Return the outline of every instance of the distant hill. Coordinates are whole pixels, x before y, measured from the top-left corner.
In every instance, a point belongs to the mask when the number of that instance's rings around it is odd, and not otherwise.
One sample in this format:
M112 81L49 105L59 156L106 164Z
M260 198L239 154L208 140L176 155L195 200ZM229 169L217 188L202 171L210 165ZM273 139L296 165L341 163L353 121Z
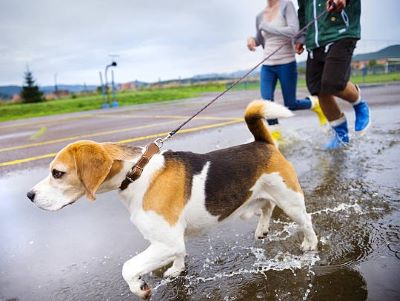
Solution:
M393 59L399 59L400 57L400 45L394 45L387 47L376 52L373 52L364 54L360 54L356 55L353 57L353 61L366 61L384 59L390 58Z
M13 95L18 94L20 93L21 89L21 87L19 86L9 85L11 86L0 86L0 99L8 99L12 98Z
M210 79L216 78L219 79L233 79L238 78L242 76L248 72L250 70L240 70L238 71L237 71L229 73L214 73L206 74L196 75L190 78L191 79L195 80ZM258 73L258 71L253 71L250 76L259 74Z
M71 92L72 93L76 93L88 91L93 91L97 89L97 86L95 85L65 85L61 84L57 86L58 88L58 90L62 90ZM44 86L39 88L39 89L45 93L53 93L54 91L54 86Z
M58 85L58 90L62 90L71 92L72 93L77 93L87 91L93 91L97 89L97 86L93 85L66 85L60 84L62 85ZM21 86L17 86L11 85L9 86L0 86L0 99L11 99L15 94L19 94L22 88ZM54 91L54 86L42 86L41 85L40 90L46 94L53 93Z
M366 61L384 59L390 58L393 59L399 59L400 57L400 45L392 45L375 52L360 54L353 56L352 60L353 62L362 61ZM306 64L306 61L300 61L302 62L298 62L298 67L301 68L305 68Z
M393 58L397 59L400 58L400 45L393 45L382 49L376 52L369 53L356 55L353 57L353 61L375 60L389 58ZM190 78L183 79L180 81L185 82L190 81L194 82L198 81L217 80L223 80L236 79L244 75L249 70L243 70L230 73L213 73L196 75ZM304 61L297 62L298 68L306 68L306 62ZM258 75L259 70L255 70L251 75Z

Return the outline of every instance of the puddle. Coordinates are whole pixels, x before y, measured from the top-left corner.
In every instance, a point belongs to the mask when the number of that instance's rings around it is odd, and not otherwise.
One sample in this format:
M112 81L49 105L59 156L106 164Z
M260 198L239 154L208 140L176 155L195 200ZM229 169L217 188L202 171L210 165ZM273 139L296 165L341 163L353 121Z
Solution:
M306 125L308 119L300 116L284 122L290 130L284 133L288 140L282 151L296 168L306 197L306 207L312 218L319 240L319 252L303 254L300 250L302 235L294 224L279 209L274 211L270 232L265 240L255 241L254 236L257 220L228 222L204 235L187 240L186 272L175 279L162 279L164 268L145 277L154 290L153 300L367 300L400 300L400 290L396 281L400 268L400 187L398 173L400 169L400 126L397 122L397 110L382 108L374 112L375 122L368 137L357 139L344 151L327 153L321 150L322 132ZM0 211L0 241L7 242L0 245L0 301L15 298L22 300L135 300L121 276L122 264L148 245L129 220L129 216L115 193L102 194L94 203L82 199L76 204L56 213L46 212L36 209L25 197L26 191L47 173L47 167L3 175L0 179L1 194ZM166 145L172 149L202 152L244 142L250 138L243 124L226 128L177 138Z

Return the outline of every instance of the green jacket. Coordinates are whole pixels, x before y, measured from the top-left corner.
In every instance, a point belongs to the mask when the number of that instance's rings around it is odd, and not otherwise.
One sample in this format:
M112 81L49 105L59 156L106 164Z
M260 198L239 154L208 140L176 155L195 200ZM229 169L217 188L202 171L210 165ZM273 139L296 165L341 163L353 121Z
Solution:
M313 49L324 46L332 42L346 38L351 38L360 39L361 28L360 26L361 4L361 0L348 0L346 8L340 13L331 13L323 15L322 17L309 27L306 33L305 42L307 49ZM298 0L299 9L298 12L300 27L301 29L314 19L326 9L326 0Z

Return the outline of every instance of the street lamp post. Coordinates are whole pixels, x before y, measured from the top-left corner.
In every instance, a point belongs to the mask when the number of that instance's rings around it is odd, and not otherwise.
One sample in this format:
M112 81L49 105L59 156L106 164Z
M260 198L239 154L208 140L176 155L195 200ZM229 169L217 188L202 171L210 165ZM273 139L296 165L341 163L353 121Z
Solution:
M107 98L107 102L109 105L108 89L108 78L107 73L109 68L112 67L116 67L117 65L118 64L114 61L112 61L112 63L106 66L105 69L105 90ZM119 105L114 105L117 106Z
M118 107L119 105L117 99L116 101L116 97L115 93L116 91L114 79L114 72L115 71L111 70L111 87L112 97L112 101L111 106L114 107Z

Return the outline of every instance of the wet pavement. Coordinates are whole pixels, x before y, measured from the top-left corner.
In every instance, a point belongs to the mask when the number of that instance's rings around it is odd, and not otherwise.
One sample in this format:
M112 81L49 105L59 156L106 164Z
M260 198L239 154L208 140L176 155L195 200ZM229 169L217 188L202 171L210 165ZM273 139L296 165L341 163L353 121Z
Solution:
M320 147L328 138L326 131L318 127L316 118L307 112L300 112L293 118L282 121L285 143L280 149L295 167L305 194L307 210L312 214L314 226L320 241L318 253L304 254L298 249L302 238L295 225L279 209L275 210L269 236L263 241L254 241L256 218L248 221L236 220L227 222L207 233L187 240L186 272L176 279L162 279L163 269L145 277L154 290L152 300L400 300L399 274L400 270L400 163L400 85L364 88L364 96L371 101L373 112L373 124L367 136L354 139L347 149L328 153ZM128 213L118 199L116 191L101 195L95 202L83 200L58 212L45 212L33 206L25 197L26 191L47 174L47 165L51 158L0 166L0 289L0 300L137 300L130 292L121 275L122 264L148 245L129 220ZM63 141L1 152L1 149L29 144L29 138L39 127L48 126L48 132L38 140L43 142L108 130L111 126L116 131L130 127L150 125L151 115L164 116L161 122L172 122L136 132L122 131L89 138L99 141L118 141L141 135L143 140L129 142L137 145L146 143L149 135L166 131L181 120L166 115L186 115L207 99L201 98L185 102L120 109L116 112L84 113L0 124L0 162L8 162L50 154L70 142ZM236 92L208 111L196 123L188 126L199 129L179 136L167 143L166 148L204 152L246 142L252 137L244 124L237 121L248 101L255 97L255 92ZM351 125L353 121L352 107L344 106ZM97 117L99 113L117 116Z

